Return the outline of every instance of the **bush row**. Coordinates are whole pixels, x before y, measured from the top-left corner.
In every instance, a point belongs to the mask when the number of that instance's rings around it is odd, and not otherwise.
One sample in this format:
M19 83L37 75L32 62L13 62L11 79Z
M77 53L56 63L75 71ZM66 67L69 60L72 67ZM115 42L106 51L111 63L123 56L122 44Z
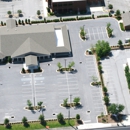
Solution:
M125 74L127 81L129 90L130 88L130 72L128 64L125 68Z
M97 18L108 17L110 16L107 15L101 15L97 16Z

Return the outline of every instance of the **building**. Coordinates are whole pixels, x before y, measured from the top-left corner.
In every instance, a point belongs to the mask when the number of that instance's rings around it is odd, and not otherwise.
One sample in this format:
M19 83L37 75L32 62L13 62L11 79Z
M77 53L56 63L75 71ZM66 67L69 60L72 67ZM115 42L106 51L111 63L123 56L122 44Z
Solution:
M57 25L55 26L51 24L42 25L38 25L20 26L16 27L15 20L13 19L9 19L8 21L7 19L6 27L0 27L0 61L3 61L6 57L11 56L12 60L13 63L18 62L24 63L24 62L29 66L37 64L37 62L48 60L52 59L53 57L66 56L70 56L71 54L71 50L68 32L66 25Z
M123 13L122 16L123 23L125 30L130 30L130 12L125 12L127 13Z
M83 13L87 11L87 5L96 4L100 3L98 2L103 2L103 0L48 0L48 7L53 11L51 12L63 14L68 13L77 13L79 14L83 12Z

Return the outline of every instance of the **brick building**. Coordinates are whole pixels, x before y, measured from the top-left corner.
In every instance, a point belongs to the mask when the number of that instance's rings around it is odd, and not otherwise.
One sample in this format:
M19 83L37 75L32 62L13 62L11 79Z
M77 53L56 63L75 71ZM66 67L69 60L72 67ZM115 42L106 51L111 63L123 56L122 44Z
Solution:
M51 12L58 13L62 13L60 14L69 13L80 13L84 12L85 13L87 9L87 5L96 4L98 4L98 2L103 2L103 0L48 0L48 7L53 11Z

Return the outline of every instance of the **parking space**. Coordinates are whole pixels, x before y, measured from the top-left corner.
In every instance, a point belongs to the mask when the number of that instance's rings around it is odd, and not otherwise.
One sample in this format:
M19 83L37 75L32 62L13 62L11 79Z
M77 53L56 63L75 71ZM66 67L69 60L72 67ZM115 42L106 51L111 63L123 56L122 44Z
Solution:
M130 112L129 108L130 106L130 102L129 104L128 100L130 97L130 96L126 79L124 71L124 66L127 62L127 58L129 58L130 54L130 49L125 49L127 50L120 50L112 51L112 56L106 59L104 59L102 60L103 72L104 72L103 75L105 84L108 89L110 100L111 103L115 103L122 104L125 106L125 110L123 111L125 114L129 114Z
M87 34L86 35L88 40L99 40L108 38L106 28L107 27L103 26L101 27L89 27L86 29L85 30Z

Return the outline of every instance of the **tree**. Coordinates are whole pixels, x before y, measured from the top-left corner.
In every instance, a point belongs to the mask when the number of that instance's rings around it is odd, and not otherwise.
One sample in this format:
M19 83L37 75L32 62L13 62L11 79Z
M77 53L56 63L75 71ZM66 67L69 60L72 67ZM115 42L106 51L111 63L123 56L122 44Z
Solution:
M98 80L98 78L96 76L92 76L92 78L93 82L97 82Z
M21 20L19 18L18 22L21 26Z
M57 65L59 69L60 70L61 70L62 66L60 62L58 62Z
M109 9L113 9L113 5L111 4L109 4L108 7Z
M98 68L101 74L102 70L102 66L100 65L99 64Z
M22 69L22 73L25 73L25 69L23 67Z
M63 106L66 107L68 106L68 98L66 98L63 102Z
M10 11L8 11L7 14L10 15L13 13Z
M9 124L9 120L10 119L6 118L4 120L4 125L7 127Z
M70 62L68 66L68 67L71 71L71 68L76 64L74 62Z
M30 100L27 100L27 104L29 108L29 110L32 106L32 104Z
M1 26L3 26L4 25L2 20L1 22Z
M85 39L86 33L84 29L84 25L83 27L80 27L80 35L82 39Z
M44 115L40 115L38 119L39 119L41 124L45 121L44 119Z
M28 23L30 24L30 19L28 19Z
M7 60L10 64L12 61L11 56L8 56Z
M108 93L106 92L108 91L106 87L104 85L103 89L104 93Z
M112 23L107 23L107 28L110 28L111 24Z
M80 101L80 98L79 97L75 97L73 101L75 104L76 105L78 105Z
M63 123L64 121L64 117L62 113L59 113L57 116L57 118L59 122L59 123Z
M107 55L110 51L111 49L108 42L107 42L103 40L102 41L98 40L95 46L95 49L97 56L101 57L100 58Z
M28 24L27 18L26 20L25 18L25 23Z
M118 42L119 47L120 46L121 47L123 43L122 42L120 39Z
M76 119L79 120L80 119L80 115L78 114L76 114Z
M18 10L17 13L20 14L22 13L22 10Z
M40 15L41 14L40 10L37 10L37 15Z
M120 10L116 10L116 14L115 12L116 16L120 16L121 15Z
M123 105L119 104L113 104L115 103L111 104L108 108L108 111L113 114L116 114L117 115L124 110L125 107Z
M110 101L108 97L109 96L105 96L103 100L104 100L105 104L108 105Z
M43 103L43 101L42 103L41 101L36 104L40 107L41 107Z
M22 118L22 124L23 122L24 126L26 125L28 120L27 119L25 116Z

